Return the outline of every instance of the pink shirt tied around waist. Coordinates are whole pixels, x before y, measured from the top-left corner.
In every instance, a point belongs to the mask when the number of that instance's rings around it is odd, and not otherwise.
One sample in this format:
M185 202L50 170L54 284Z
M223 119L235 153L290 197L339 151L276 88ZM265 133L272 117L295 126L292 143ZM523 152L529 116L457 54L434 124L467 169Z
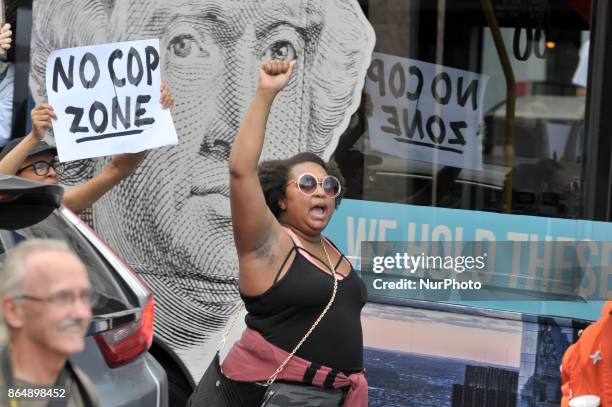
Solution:
M234 380L252 382L266 382L270 377L289 355L286 351L270 343L258 331L248 328L244 331L240 340L235 343L228 353L222 365L223 374ZM354 373L347 376L343 372L338 372L333 383L334 388L350 386L344 405L348 407L368 407L368 384L363 372ZM294 355L281 373L277 376L277 380L281 380L297 382L302 382L307 369L311 366L311 362ZM316 372L312 382L314 386L322 387L325 380L332 368L322 365Z

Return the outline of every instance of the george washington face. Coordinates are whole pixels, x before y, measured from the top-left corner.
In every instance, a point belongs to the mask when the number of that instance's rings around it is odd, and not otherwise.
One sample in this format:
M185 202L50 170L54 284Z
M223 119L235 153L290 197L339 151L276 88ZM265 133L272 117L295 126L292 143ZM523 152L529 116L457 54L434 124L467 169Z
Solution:
M147 279L157 293L163 335L177 343L177 335L168 330L166 323L187 333L183 344L187 346L205 339L208 331L222 325L237 296L237 263L230 221L227 160L234 137L256 89L259 64L269 59L298 60L298 65L290 84L276 99L268 122L263 159L284 158L300 151L311 151L329 157L358 102L374 42L374 33L355 1L337 0L300 1L296 0L251 1L245 0L147 0L116 1L112 3L89 0L83 11L94 19L106 16L106 21L97 24L111 33L105 42L113 42L160 37L164 80L168 83L176 103L172 113L179 138L179 146L150 151L144 162L129 179L117 186L94 206L94 224L100 234ZM99 33L84 33L82 41L64 45L60 34L45 37L45 31L70 30L76 25L60 21L51 26L35 26L33 53L48 54L49 50L100 41ZM39 6L36 14L41 16L69 0L58 0ZM65 12L58 19L68 19L75 13ZM103 159L94 164L99 169L105 164ZM34 82L43 82L33 73Z

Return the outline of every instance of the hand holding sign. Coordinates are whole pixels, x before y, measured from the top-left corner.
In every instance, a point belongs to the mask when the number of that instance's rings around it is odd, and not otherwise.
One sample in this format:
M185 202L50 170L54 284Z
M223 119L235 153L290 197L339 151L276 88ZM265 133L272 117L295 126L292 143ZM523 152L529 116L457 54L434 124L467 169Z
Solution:
M170 91L166 83L165 82L161 82L161 87L160 91L161 91L160 103L164 109L167 109L172 107L174 103L174 101L170 93Z
M129 176L135 170L146 155L146 151L135 153L127 153L118 155L114 157L109 164L109 167L116 171L119 178L123 179Z
M7 50L11 48L12 36L11 25L7 23L0 27L0 51L3 50Z
M44 103L37 106L33 109L31 113L32 125L32 132L37 139L41 140L44 138L46 131L52 128L52 120L56 120L57 117L53 109L50 105Z
M166 86L161 84L159 46L159 40L143 40L139 41L74 48L56 51L50 54L47 64L47 88L50 104L55 107L58 117L54 130L60 162L128 152L134 152L179 143L169 110L161 110L158 100L167 108L173 103Z

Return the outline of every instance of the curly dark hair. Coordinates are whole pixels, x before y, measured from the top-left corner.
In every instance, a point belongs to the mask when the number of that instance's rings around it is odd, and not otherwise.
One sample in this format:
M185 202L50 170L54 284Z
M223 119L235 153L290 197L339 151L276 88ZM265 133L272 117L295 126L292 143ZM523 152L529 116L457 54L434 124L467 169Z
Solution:
M313 153L307 152L303 152L295 155L287 159L265 161L259 164L258 171L259 180L265 197L266 203L277 219L281 211L279 206L278 201L285 196L286 186L288 182L291 169L297 165L306 162L312 162L324 168L327 174L335 176L339 179L341 186L341 192L335 201L335 207L337 208L341 201L346 189L345 181L338 166L335 161L324 162L320 157Z

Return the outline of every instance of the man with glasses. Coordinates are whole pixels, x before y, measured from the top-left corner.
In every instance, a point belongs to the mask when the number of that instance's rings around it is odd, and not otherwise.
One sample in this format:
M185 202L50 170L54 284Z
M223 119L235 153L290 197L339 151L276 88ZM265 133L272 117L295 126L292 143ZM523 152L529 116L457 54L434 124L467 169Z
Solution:
M35 181L51 184L59 184L57 168L57 149L42 140L46 131L52 128L52 122L56 117L53 108L47 104L40 104L33 109L31 114L32 122L32 130L27 136L11 140L0 152L0 173L15 175ZM98 174L88 181L73 188L68 189L64 194L62 204L74 212L79 214L89 207L113 187L131 174L136 168L145 155L145 152L122 154L115 156ZM167 86L162 82L160 102L163 108L170 108L174 103Z
M98 406L98 399L92 384L85 374L69 362L70 355L83 351L85 347L84 338L92 318L91 307L92 291L85 266L63 241L35 239L21 243L8 252L0 282L0 303L1 315L8 332L8 345L0 348L0 405L13 407L58 405L70 407Z

